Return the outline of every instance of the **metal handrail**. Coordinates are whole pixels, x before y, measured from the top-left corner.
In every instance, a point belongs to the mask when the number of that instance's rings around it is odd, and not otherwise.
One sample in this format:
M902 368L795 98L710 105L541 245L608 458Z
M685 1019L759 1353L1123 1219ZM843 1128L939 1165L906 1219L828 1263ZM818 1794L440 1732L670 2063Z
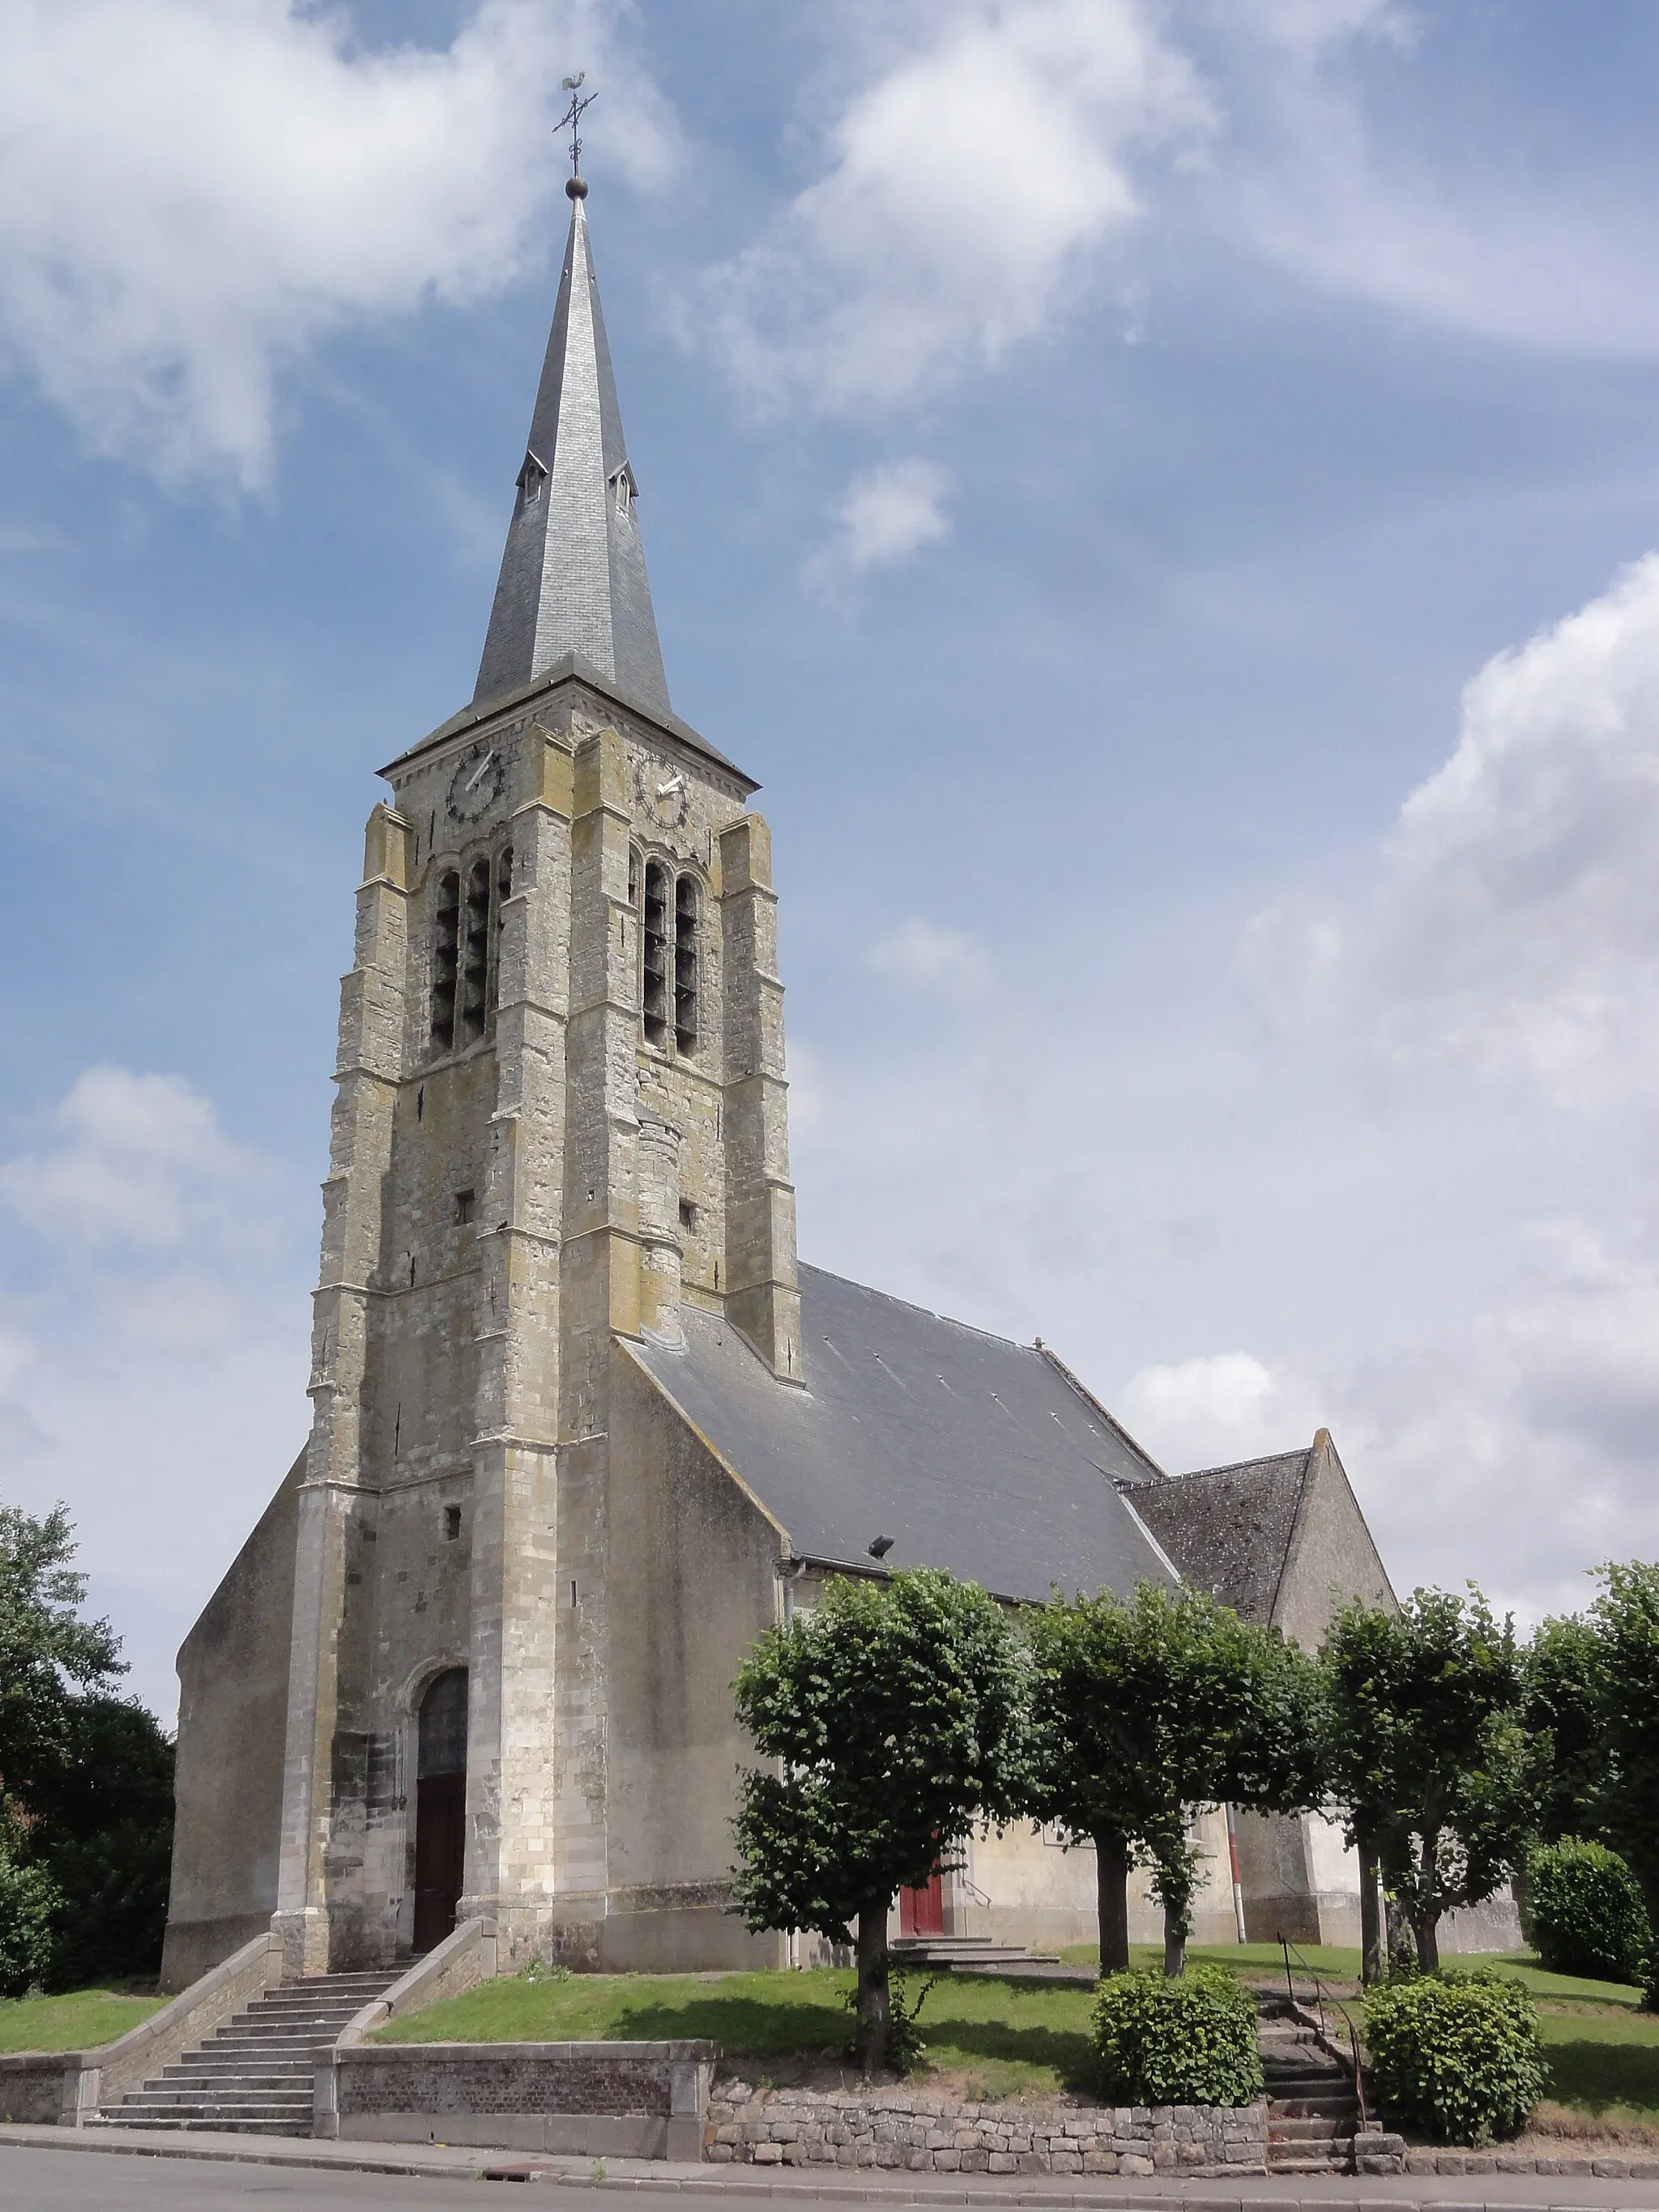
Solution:
M1284 1958L1288 2000L1293 2012L1297 2008L1290 1956L1294 1950L1298 1966L1313 1983L1321 2038L1329 2049L1336 2050L1327 2023L1324 2002L1325 1986L1318 1972L1281 1932L1277 1938ZM1363 2080L1363 2070L1357 2032L1351 2016L1340 2011L1333 1991L1332 2002L1346 2028L1351 2049L1353 2081L1362 2132L1370 2131Z

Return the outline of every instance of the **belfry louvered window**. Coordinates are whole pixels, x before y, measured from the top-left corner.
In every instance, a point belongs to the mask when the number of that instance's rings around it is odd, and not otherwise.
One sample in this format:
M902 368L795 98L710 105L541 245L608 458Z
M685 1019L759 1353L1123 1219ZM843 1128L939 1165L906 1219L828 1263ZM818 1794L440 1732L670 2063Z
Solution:
M464 871L447 870L437 879L434 908L430 1000L430 1042L433 1051L444 1052L477 1043L489 1032L499 994L500 945L504 906L512 895L513 851L507 846L493 859L479 855Z
M660 1047L667 1042L670 1004L668 976L671 882L668 870L659 860L647 860L644 872L641 1010L644 1036L648 1043Z
M686 1055L696 1051L698 1031L697 884L690 875L680 875L676 887L674 1022L677 1049Z
M431 1002L431 1040L434 1049L446 1050L453 1047L455 1036L460 892L460 878L455 871L447 871L439 878L434 914Z
M461 944L460 1003L460 1041L464 1045L477 1042L484 1033L489 1010L488 997L490 942L489 923L491 869L487 857L473 861L467 872Z

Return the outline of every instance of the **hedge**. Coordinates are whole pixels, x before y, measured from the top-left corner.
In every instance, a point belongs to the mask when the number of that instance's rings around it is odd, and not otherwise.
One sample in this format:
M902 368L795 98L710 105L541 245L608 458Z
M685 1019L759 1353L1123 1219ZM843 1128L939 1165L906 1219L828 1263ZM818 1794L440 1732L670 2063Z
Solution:
M1547 2078L1534 2000L1522 1984L1486 1970L1473 1975L1395 1976L1374 1989L1365 1996L1365 2033L1377 2094L1386 2112L1399 2124L1437 2140L1476 2147L1520 2130L1542 2093Z
M1168 1978L1159 1972L1132 1972L1116 1974L1101 1983L1094 2015L1096 2045L1101 2064L1103 2094L1112 2104L1135 2106L1170 2105L1237 2106L1248 2104L1262 2093L1263 2075L1257 2042L1257 2017L1253 1998L1223 1966L1194 1963L1180 1978Z
M1527 1932L1545 1966L1555 1972L1642 1984L1652 1939L1642 1893L1622 1857L1596 1843L1568 1838L1532 1854L1527 1866Z

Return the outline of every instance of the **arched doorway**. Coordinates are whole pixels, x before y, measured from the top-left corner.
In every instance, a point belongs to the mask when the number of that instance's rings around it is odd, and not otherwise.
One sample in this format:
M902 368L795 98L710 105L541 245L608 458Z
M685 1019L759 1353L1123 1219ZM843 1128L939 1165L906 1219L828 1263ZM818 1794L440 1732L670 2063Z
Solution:
M428 1686L419 1710L416 1794L416 1862L413 1948L417 1954L431 1950L453 1930L464 1878L468 1673L463 1667L441 1672Z

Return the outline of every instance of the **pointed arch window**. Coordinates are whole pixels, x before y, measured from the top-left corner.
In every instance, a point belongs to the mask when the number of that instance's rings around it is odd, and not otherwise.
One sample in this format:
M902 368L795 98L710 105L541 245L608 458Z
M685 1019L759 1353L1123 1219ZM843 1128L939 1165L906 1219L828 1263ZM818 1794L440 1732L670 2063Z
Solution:
M431 988L431 1042L435 1050L452 1049L455 1040L460 896L459 872L450 869L439 878L434 913L433 962Z
M549 473L532 450L527 452L516 482L522 507L527 507L539 501Z
M660 860L652 860L646 863L643 879L641 1014L644 1036L647 1043L662 1048L667 1042L670 1016L669 969L672 885L669 871Z
M675 908L675 969L674 1016L676 1047L679 1053L689 1055L696 1051L698 1037L698 885L694 877L683 873L677 881Z
M490 1032L499 997L501 950L505 907L513 892L514 849L507 845L494 856L479 855L461 869L447 868L437 878L434 902L430 997L430 1049L438 1054L477 1043Z

